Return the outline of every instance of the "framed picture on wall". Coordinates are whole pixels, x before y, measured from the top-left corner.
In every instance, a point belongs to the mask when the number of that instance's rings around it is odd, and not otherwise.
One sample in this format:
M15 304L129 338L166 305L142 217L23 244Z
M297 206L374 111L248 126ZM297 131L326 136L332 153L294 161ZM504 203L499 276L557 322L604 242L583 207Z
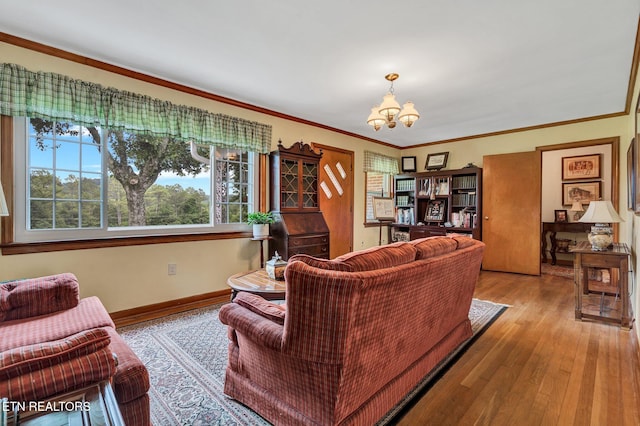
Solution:
M640 167L640 139L638 135L640 135L640 97L639 97L636 105L635 116L635 148L634 159L635 173L633 189L634 189L634 212L636 215L640 215L640 171L638 170Z
M573 201L578 201L582 204L588 204L592 201L600 200L601 196L601 181L592 181L590 182L580 182L562 183L563 205L572 205Z
M405 156L407 157L402 157L402 172L416 172L416 156Z
M385 197L373 197L373 210L375 219L380 220L395 220L395 215L394 202L393 198Z
M592 154L588 155L568 157L562 157L562 180L591 179L601 178L601 154Z
M442 152L440 153L428 154L427 159L425 165L425 170L439 170L446 167L449 152Z

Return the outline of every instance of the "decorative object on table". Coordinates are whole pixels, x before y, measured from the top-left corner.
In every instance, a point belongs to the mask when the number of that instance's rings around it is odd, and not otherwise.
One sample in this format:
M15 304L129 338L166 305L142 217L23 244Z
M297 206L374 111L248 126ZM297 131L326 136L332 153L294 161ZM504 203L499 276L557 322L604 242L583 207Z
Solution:
M395 210L394 205L394 199L390 197L373 197L373 206L374 218L378 220L396 220Z
M555 210L555 222L568 222L567 210Z
M428 154L427 159L425 165L425 170L439 170L446 167L449 152L442 152L440 153Z
M377 132L385 123L390 130L396 127L396 118L403 123L405 127L411 127L420 117L412 102L406 102L401 109L399 104L396 100L394 94L393 82L400 77L397 73L389 73L384 78L390 82L390 87L389 91L383 98L382 104L373 107L370 114L367 119L367 124L371 125Z
M592 181L588 182L580 182L562 183L563 195L563 205L572 205L574 201L578 201L583 204L588 204L592 201L599 200L601 197L601 181Z
M573 219L573 221L579 221L584 211L584 210L580 201L576 200L575 199L569 211L574 212Z
M588 236L588 239L592 246L592 251L606 251L608 247L612 245L613 241L613 229L609 224L623 222L623 219L617 214L610 201L592 201L589 205L588 209L579 221L589 223L594 223Z
M272 259L266 262L265 268L268 276L272 279L279 280L284 280L284 272L287 266L287 262L283 260L276 250Z
M269 224L275 223L275 219L272 212L253 212L248 214L247 223L253 226L253 234L255 238L267 237L269 234Z
M415 172L416 170L416 156L408 156L404 157L403 155L402 160L402 171L405 172Z
M568 157L562 157L562 179L565 180L588 179L594 179L601 178L601 154L592 154L588 155Z

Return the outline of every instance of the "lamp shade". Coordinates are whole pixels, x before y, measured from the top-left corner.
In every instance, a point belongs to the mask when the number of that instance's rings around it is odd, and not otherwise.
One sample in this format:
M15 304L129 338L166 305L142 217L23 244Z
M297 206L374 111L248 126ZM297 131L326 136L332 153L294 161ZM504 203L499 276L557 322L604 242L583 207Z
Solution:
M9 213L1 182L0 183L0 216L7 216L10 214Z
M371 112L367 120L367 123L372 126L376 131L378 130L386 123L386 119L378 112L379 108L380 107L376 106L371 109Z
M388 122L392 122L395 116L401 109L399 104L396 100L394 95L392 93L388 93L383 97L383 101L379 109L379 113L386 118Z
M402 111L398 115L398 120L403 123L407 127L411 127L411 125L421 117L415 108L413 102L406 102L403 106Z
M576 200L577 201L574 201L570 209L570 211L579 212L584 210L580 201Z
M591 201L584 215L580 218L579 222L594 223L616 223L623 222L623 219L617 214L610 201Z

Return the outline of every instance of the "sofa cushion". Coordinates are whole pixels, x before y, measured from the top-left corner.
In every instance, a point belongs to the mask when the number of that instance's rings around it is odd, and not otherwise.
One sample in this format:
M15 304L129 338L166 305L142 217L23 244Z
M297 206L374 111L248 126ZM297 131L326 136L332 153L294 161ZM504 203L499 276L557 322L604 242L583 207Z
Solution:
M42 315L73 308L79 303L79 284L74 274L67 273L42 277L0 283L0 320L10 320Z
M406 242L399 242L388 245L379 246L368 249L353 252L337 257L334 261L343 263L349 265L352 269L352 271L357 272L380 269L401 265L414 261L416 257L416 250L414 246Z
M456 250L458 243L453 239L448 237L438 236L430 237L414 240L410 242L417 250L416 256L416 260L428 258L446 254Z
M303 254L298 254L289 258L289 262L297 261L301 261L305 263L310 266L322 269L349 272L353 271L353 268L348 264L344 262L337 260L330 260L317 258L309 255Z
M241 292L235 297L234 302L242 306L263 317L271 320L278 324L283 325L286 313L286 309L283 305L279 305L268 301L254 294L243 292Z
M0 379L7 380L12 377L44 369L60 363L64 360L85 356L109 345L110 339L108 332L100 327L95 329L86 330L63 339L14 348L0 353Z
M91 384L110 379L116 373L115 360L109 346L109 335L103 328L84 331L68 338L53 342L46 342L13 349L0 354L0 395L16 401L25 401L42 400L66 392L85 387Z
M475 240L474 239L469 237L470 236L456 236L452 238L457 242L457 247L458 249L462 249L471 246L475 244Z
M58 340L88 329L104 327L116 327L98 297L92 296L81 300L75 308L51 313L26 319L17 319L0 323L0 352L13 348L48 341Z

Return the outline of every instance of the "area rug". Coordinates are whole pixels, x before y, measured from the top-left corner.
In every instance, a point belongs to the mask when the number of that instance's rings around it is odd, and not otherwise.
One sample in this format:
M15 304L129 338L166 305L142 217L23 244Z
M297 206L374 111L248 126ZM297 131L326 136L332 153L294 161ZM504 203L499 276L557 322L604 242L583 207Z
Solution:
M219 425L270 425L267 421L246 407L225 396L223 391L228 345L227 328L218 319L219 304L209 307L194 310L160 319L120 328L120 334L144 363L149 371L151 382L149 394L151 405L151 419L154 426ZM423 392L425 388L438 377L446 366L455 362L456 357L506 309L505 305L474 299L469 315L472 325L474 336L460 346L401 403L382 420L381 424L388 423L410 403L412 397Z

